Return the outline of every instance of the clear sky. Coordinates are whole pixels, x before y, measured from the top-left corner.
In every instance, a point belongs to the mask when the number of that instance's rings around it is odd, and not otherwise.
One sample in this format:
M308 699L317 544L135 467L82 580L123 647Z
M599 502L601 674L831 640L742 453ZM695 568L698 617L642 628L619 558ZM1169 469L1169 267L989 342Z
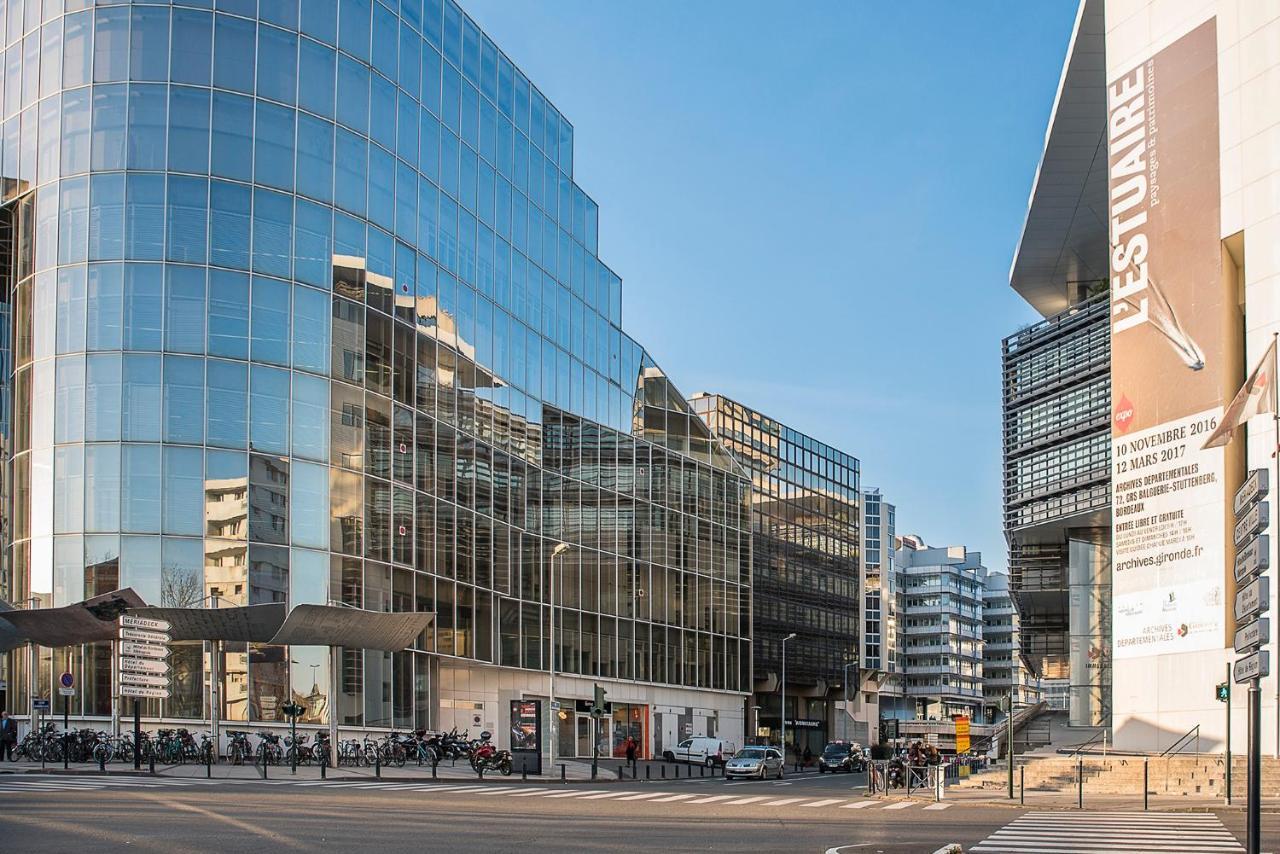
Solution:
M1000 339L1038 316L1008 288L1008 276L1076 8L1076 0L763 2L716 0L461 0L465 9L575 125L575 180L600 204L600 255L624 280L624 328L648 349L686 395L700 390L721 392L861 459L864 486L879 486L898 509L898 533L919 533L932 545L962 544L981 550L990 569L1006 563L1001 522Z

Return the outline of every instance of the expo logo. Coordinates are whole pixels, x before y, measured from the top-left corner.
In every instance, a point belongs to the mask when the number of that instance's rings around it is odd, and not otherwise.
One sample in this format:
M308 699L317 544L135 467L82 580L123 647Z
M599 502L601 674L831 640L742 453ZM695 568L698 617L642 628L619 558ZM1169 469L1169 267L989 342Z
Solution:
M1113 422L1116 433L1122 434L1127 433L1132 426L1135 415L1135 409L1132 403L1128 400L1127 396L1122 395L1114 411Z

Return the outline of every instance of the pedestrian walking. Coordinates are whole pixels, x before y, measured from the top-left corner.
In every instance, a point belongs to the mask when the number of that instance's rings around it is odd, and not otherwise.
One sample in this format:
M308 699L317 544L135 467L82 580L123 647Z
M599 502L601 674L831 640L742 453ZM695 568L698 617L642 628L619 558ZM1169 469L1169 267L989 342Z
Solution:
M625 754L627 763L630 768L635 769L637 756L637 744L633 737L628 736L625 743Z
M16 722L12 719L7 711L0 711L0 760L14 761L14 751L18 740Z

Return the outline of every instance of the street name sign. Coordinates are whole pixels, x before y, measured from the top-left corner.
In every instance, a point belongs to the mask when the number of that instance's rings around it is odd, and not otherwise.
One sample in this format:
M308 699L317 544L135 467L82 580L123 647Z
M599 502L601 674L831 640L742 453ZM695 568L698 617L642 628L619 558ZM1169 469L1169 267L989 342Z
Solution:
M171 628L171 624L164 620L134 616L125 614L119 618L121 628L138 629L160 632L168 632Z
M120 653L125 656L140 657L154 659L165 659L170 652L167 646L129 641L121 641L120 646Z
M156 659L132 658L121 657L120 664L122 672L127 670L137 673L143 673L157 675L166 675L169 671L169 666L165 661Z
M1255 534L1259 533L1266 529L1269 519L1269 502L1262 501L1254 504L1238 518L1234 531L1234 542L1238 547Z
M1233 513L1238 517L1253 503L1267 496L1269 491L1269 470L1265 468L1259 468L1252 471L1241 486L1236 492L1233 501Z
M1237 550L1234 570L1237 583L1242 583L1269 568L1269 534L1258 534Z
M119 624L119 679L121 695L139 698L169 698L168 664L164 660L168 657L171 624L164 620L126 615L122 615Z
M1262 678L1269 675L1269 650L1260 650L1249 655L1239 659L1234 663L1233 674L1234 681L1238 683L1245 682L1255 678Z
M119 634L120 640L130 640L150 643L163 644L168 644L171 639L169 635L161 632L127 628L122 627Z
M142 685L163 688L167 688L169 682L168 677L142 673L138 673L122 670L120 674L121 683L128 683L136 685Z
M1260 618L1237 630L1235 634L1234 647L1235 651L1240 654L1248 654L1268 641L1270 635L1268 618Z
M1261 576L1249 584L1237 591L1235 602L1235 617L1237 621L1244 621L1269 609L1269 577Z

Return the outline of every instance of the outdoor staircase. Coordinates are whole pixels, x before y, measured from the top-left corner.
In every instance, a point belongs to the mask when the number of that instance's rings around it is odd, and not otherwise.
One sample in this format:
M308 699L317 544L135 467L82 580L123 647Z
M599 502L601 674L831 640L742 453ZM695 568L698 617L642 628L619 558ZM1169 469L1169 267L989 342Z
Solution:
M1083 789L1085 794L1136 794L1142 791L1144 757L1132 755L1083 757L1055 756L1018 758L1015 786L1021 778L1027 792L1075 792L1078 786L1077 775L1083 769ZM1182 754L1165 757L1156 756L1146 757L1148 792L1153 795L1173 795L1220 798L1224 796L1225 764L1222 755ZM1002 762L996 766L955 783L960 788L1003 788L1007 786L1007 766ZM1262 771L1262 798L1280 797L1280 760L1264 757ZM1243 757L1232 757L1232 796L1244 798L1246 791L1247 760Z

